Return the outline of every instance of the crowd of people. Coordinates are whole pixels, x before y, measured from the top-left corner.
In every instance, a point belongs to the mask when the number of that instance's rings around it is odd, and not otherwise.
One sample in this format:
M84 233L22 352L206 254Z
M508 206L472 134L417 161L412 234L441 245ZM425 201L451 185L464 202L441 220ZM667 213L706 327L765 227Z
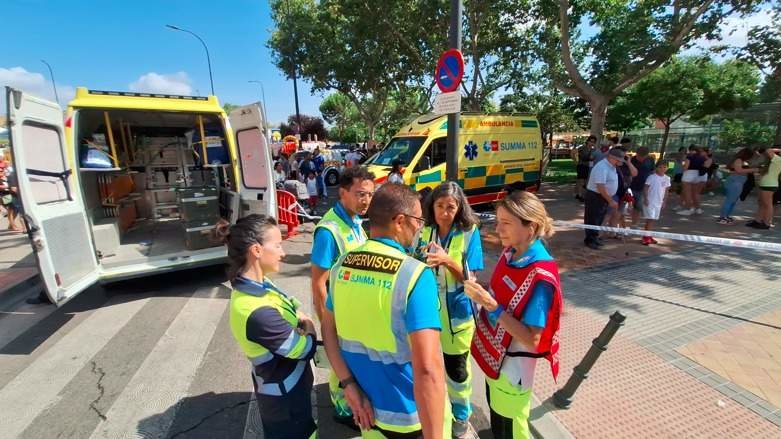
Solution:
M749 227L764 230L773 228L774 204L779 195L779 175L781 171L781 144L773 148L742 148L731 158L722 172L710 149L691 144L688 148L680 148L675 156L672 179L667 175L669 159L654 160L646 146L634 148L631 139L615 137L598 149L596 136L589 136L584 145L572 151L572 157L576 164L575 198L585 203L584 224L593 226L626 227L627 213L633 225L638 225L641 219L645 220L644 230L651 230L667 204L670 189L679 196L674 211L683 216L704 214L701 205L702 194L721 185L724 171L729 174L724 182L725 198L717 223L724 225L734 224L735 220L731 215L738 200L745 200L754 187L758 187L758 208L754 219L745 224ZM586 229L584 243L587 247L597 250L604 245L598 229ZM642 244L649 245L658 243L650 234L642 237ZM609 233L609 237L622 237L618 233Z
M536 195L523 191L512 192L497 205L496 231L504 248L491 276L490 290L476 282L476 273L484 269L479 221L458 184L443 182L423 199L407 185L386 183L375 191L375 176L364 167L348 167L339 180L339 200L316 225L311 253L311 290L316 320L320 320L324 351L319 351L314 318L303 313L300 304L267 277L279 269L282 256L281 234L273 218L255 214L241 219L234 225L223 224L219 230L228 247L233 288L229 317L233 335L253 366L252 372L265 438L314 437L317 427L311 413L312 358L325 362L330 369L329 384L334 420L357 429L366 438L477 438L469 420L472 414L473 359L485 375L492 432L496 438L530 438L528 421L535 366L539 357L548 360L554 377L558 370L558 331L562 302L557 265L543 243L552 233L552 220ZM360 217L366 215L370 226L367 234Z

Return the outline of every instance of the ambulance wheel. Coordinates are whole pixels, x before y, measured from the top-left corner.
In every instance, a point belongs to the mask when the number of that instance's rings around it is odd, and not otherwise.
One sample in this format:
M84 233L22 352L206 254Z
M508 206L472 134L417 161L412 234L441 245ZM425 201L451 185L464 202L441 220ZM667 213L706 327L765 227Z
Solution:
M333 170L327 173L325 177L326 183L329 186L336 186L338 183L339 176L337 171Z
M512 183L505 186L505 191L508 195L516 191L521 191L526 190L527 186L527 184L522 182L514 182L516 183Z

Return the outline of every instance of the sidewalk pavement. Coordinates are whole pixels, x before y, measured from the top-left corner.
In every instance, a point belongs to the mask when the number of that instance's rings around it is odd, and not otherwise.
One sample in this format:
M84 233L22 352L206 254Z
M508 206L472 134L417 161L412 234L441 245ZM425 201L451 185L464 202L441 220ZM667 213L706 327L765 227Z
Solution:
M534 393L543 404L533 412L553 414L574 437L779 437L781 433L781 297L778 293L781 276L781 254L665 240L654 246L642 246L639 237L629 237L625 241L609 239L604 249L596 251L582 246L583 230L559 229L549 245L561 268L565 305L561 331L562 348L559 382L553 384L547 364L538 366ZM705 195L702 216L684 217L666 209L657 230L775 242L781 242L780 230L758 231L743 226L757 205L754 197L739 205L736 214L740 224L726 227L715 223L722 197ZM556 410L549 401L555 391L561 388L615 310L627 316L625 323L580 387L569 410ZM571 198L571 187L548 186L540 194L553 219L582 223L582 205ZM486 258L486 272L479 278L487 282L499 248L491 223L482 228Z
M4 303L21 291L28 289L36 283L38 271L34 255L26 234L7 231L8 223L7 218L0 215L0 304Z

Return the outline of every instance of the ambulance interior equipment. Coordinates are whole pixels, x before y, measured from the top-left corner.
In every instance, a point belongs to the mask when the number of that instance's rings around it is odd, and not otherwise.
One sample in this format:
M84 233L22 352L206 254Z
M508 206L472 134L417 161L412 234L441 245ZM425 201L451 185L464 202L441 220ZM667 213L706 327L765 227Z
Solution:
M237 180L230 163L225 130L218 115L160 111L80 109L74 115L78 122L74 122L81 186L98 258L105 268L143 262L148 259L221 246L213 237L212 231L221 217L230 221L238 209ZM112 161L112 167L95 167L86 158L90 149L98 150Z

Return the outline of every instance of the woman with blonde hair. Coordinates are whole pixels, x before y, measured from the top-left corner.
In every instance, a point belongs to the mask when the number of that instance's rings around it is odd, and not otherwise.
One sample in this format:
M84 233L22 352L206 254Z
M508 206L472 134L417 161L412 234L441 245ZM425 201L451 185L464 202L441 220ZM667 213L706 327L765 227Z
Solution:
M464 280L465 293L481 306L471 347L472 355L486 376L487 396L490 409L491 430L497 439L530 437L528 420L535 367L538 357L549 360L554 380L558 373L559 321L563 303L557 264L545 247L543 240L553 235L552 222L542 202L533 194L523 191L517 191L508 195L496 205L496 231L504 248L491 277L489 292L472 279Z

